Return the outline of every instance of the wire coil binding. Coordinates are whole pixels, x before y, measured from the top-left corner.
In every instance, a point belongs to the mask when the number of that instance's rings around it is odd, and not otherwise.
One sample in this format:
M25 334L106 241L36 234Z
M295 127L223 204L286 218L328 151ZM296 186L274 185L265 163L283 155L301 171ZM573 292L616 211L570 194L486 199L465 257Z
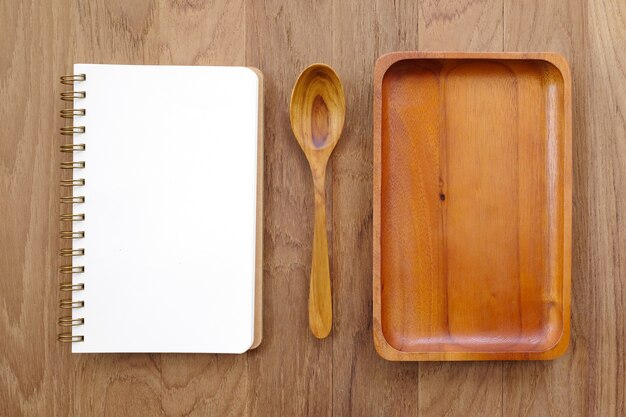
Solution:
M64 332L58 334L57 339L60 342L67 343L76 342L80 342L84 341L84 336L82 335L74 335L70 332Z
M85 161L77 161L75 162L61 162L60 167L62 169L78 169L85 168Z
M79 151L83 151L87 148L85 144L63 144L61 145L60 146L60 151L63 153L71 153Z
M72 294L77 291L82 291L85 287L85 283L75 283L71 281L71 277L85 272L85 267L81 265L76 265L72 262L60 266L58 272L61 277L66 276L70 277L70 281L59 283L59 291ZM74 317L74 315L63 315L58 318L58 327L67 328L84 325L85 321L84 317ZM60 298L58 307L63 310L72 310L84 307L84 301L71 298ZM86 115L86 108L66 108L60 110L60 117L64 119L75 119ZM59 134L65 136L74 136L86 133L85 125L70 125L60 127ZM65 343L84 342L84 335L76 335L69 331L58 332L57 341ZM86 91L73 90L60 93L61 100L71 102L86 98ZM72 154L86 150L85 144L81 143L60 144L60 153L65 154ZM60 248L59 256L72 259L75 257L84 256L85 252L84 248L75 248L73 246L69 248ZM59 77L62 85L72 85L86 80L86 74L70 74ZM61 213L60 221L71 225L75 222L85 221L85 213ZM59 234L60 239L73 241L75 239L85 238L85 231L61 230ZM72 170L85 168L85 161L76 161L72 160L60 162L60 170ZM84 178L77 178L71 179L61 179L59 185L63 188L84 186L86 182ZM76 196L72 195L60 197L61 205L70 204L81 204L85 202L85 196Z
M60 202L61 200L61 203L73 204L84 203L85 201L85 197L83 196L74 196L70 197L61 197Z
M85 116L86 114L86 110L84 109L76 109L73 108L69 109L62 109L60 112L60 117L65 118L72 119L77 116Z
M60 215L60 221L73 221L71 222L77 221L81 221L85 220L85 215L84 213L80 213L78 214L64 214Z
M75 231L77 232L71 231L61 231L60 234L60 238L63 239L75 239L84 238L85 234L84 231Z
M84 266L83 266L64 265L59 268L59 273L64 274L71 274L84 273L85 269Z
M81 99L86 98L86 92L84 91L68 91L66 92L62 92L61 95L61 99L64 101L73 101L76 99Z
M77 81L85 81L86 79L86 74L72 74L70 75L64 75L60 77L60 80L62 84L68 85L72 85Z
M59 307L63 309L73 309L80 308L84 307L84 301L80 300L78 301L74 301L71 299L61 299L59 302Z
M59 326L64 326L64 327L81 325L84 324L84 319L82 318L73 319L71 316L64 316L59 318L58 323Z
M85 252L83 248L77 249L71 249L65 248L60 250L59 255L64 257L68 257L83 256Z
M60 185L63 187L67 187L84 186L85 184L85 179L81 178L80 179L64 180L60 180Z
M63 135L72 135L81 133L85 133L85 126L66 126L60 128L60 133Z
M61 283L59 286L59 291L79 291L84 290L85 286L83 283L76 284L68 283Z

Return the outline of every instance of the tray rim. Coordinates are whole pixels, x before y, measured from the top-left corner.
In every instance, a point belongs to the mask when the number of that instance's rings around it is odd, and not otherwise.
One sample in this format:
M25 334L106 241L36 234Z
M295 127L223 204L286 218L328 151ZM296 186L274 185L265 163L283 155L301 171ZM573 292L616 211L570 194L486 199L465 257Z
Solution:
M572 114L571 91L571 72L567 61L563 55L551 52L436 52L404 51L388 53L379 57L376 62L374 72L373 121L373 249L373 334L375 349L382 358L392 361L469 361L492 360L550 360L562 356L567 350L570 338L571 304L571 244L572 222ZM564 114L563 197L563 329L559 338L553 346L543 351L481 352L405 352L397 350L388 343L383 333L381 315L381 201L382 81L388 69L396 62L414 59L449 59L512 60L544 61L550 63L560 72L563 79Z

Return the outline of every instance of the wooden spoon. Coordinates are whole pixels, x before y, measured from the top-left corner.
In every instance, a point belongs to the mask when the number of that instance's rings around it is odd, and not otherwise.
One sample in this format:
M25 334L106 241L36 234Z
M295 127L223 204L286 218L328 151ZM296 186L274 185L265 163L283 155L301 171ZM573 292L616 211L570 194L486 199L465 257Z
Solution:
M311 262L311 282L309 292L309 326L313 335L319 339L323 339L329 334L332 327L332 303L330 287L330 272L328 262L328 240L326 236L326 196L324 184L326 179L326 166L331 153L339 141L346 111L346 102L341 82L333 69L325 64L313 64L302 71L291 93L291 101L289 109L292 130L309 163L313 177L313 185L315 192L315 227L313 231L313 252Z
M309 300L309 326L314 336L318 338L328 337L332 327L332 308L325 207L325 174L328 160L340 137L345 117L345 97L340 79L331 67L323 64L313 64L305 69L300 75L292 91L290 106L290 119L293 132L309 163L312 172L315 198L315 218Z

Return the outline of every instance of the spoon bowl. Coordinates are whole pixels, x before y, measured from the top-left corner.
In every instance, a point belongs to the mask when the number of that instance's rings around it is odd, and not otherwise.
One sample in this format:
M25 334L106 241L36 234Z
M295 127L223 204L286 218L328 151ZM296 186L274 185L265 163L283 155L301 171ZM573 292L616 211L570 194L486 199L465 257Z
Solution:
M305 69L298 78L292 92L290 104L290 120L293 133L308 161L312 173L315 197L315 217L309 299L309 326L314 336L318 338L328 337L332 327L332 305L325 209L325 179L327 162L341 135L345 118L345 97L340 79L332 68L324 64L313 64Z
M332 68L324 64L313 64L305 69L298 78L292 92L290 106L290 119L293 133L308 159L312 154L329 156L340 138L345 118L345 98L343 88L339 78Z

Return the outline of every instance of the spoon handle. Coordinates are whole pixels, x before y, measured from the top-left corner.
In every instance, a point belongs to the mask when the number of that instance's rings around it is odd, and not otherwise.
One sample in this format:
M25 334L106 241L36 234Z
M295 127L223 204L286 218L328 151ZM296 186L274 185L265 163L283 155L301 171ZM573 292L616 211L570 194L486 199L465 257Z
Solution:
M313 177L315 196L315 203L314 207L315 213L314 235L312 255L312 261L309 298L309 325L312 332L315 337L321 339L328 336L332 327L332 312L331 289L329 266L329 259L326 226L325 181L325 169L324 172L318 175L314 173Z

